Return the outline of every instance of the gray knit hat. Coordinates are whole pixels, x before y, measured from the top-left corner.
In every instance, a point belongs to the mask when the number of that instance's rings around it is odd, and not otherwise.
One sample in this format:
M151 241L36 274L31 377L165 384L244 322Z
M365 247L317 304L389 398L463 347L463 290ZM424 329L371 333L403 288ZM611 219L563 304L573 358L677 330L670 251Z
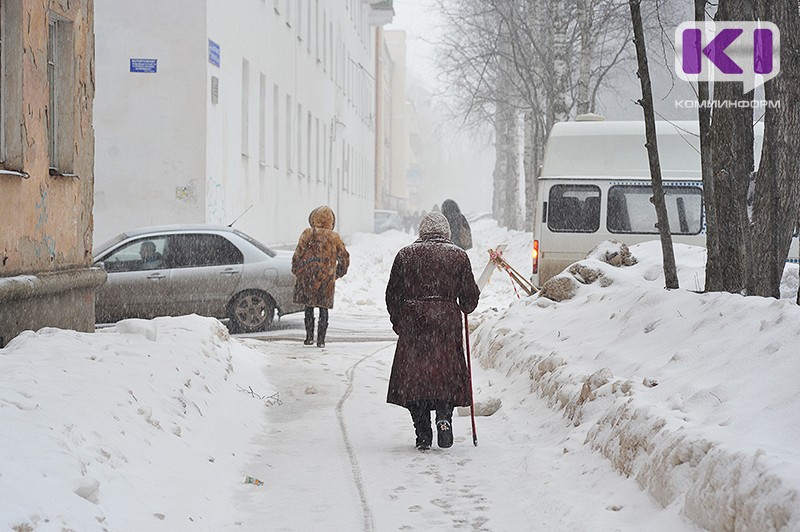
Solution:
M423 238L428 237L437 237L449 239L451 238L451 233L449 223L446 217L441 212L430 212L424 216L420 222L419 229L419 236Z

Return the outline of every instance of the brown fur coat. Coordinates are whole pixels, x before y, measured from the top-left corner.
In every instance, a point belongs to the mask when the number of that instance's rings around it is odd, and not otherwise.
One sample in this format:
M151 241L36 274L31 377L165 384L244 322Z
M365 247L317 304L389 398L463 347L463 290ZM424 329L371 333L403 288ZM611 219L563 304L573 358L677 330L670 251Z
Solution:
M335 219L333 211L326 205L313 210L309 216L310 228L305 229L300 237L292 259L292 272L296 278L294 293L294 302L311 307L333 308L335 280L345 275L349 266L349 254L340 236L334 231Z

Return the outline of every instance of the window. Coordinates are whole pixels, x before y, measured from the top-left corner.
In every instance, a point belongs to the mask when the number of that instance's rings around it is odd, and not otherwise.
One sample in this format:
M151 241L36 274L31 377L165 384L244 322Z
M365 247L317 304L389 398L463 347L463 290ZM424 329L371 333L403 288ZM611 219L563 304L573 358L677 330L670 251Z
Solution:
M315 22L314 24L315 42L316 59L319 64L321 59L320 52L320 34L319 30L320 22L320 13L319 0L315 0ZM322 23L324 29L324 20Z
M323 59L323 71L327 71L328 67L328 43L327 45L328 37L327 13L323 8L323 19L322 23L323 31L323 42L322 40L323 47L323 51L322 55Z
M312 161L311 157L312 153L312 116L310 110L307 114L306 135L306 172L308 177L311 178L312 174Z
M6 162L6 145L5 141L6 135L6 106L5 97L7 90L5 79L6 75L5 53L6 39L6 33L5 29L6 17L5 12L6 2L0 2L0 162Z
M323 122L322 150L323 168L322 167L323 184L327 184L328 180L327 176L329 164L329 156L330 158L329 150L330 142L328 136L327 124Z
M266 85L266 78L264 74L260 72L259 81L259 160L260 166L265 166L267 161L266 152L266 147L267 143L266 138L266 94L267 90Z
M298 102L296 118L297 122L297 164L298 176L301 177L304 175L303 160L303 143L302 145L303 137L302 133L303 115L303 106Z
M319 182L321 178L320 167L320 127L320 123L319 118L315 118L315 138L316 136L315 145L315 176L317 181Z
M119 248L102 260L106 271L110 273L129 272L165 268L164 259L167 249L167 236L155 236L135 240Z
M169 268L183 268L217 266L243 263L243 254L234 244L224 237L216 234L177 234L171 236L168 249L164 258Z
M249 155L249 63L245 58L242 61L241 88L241 153L244 157Z
M312 31L313 16L313 12L311 4L312 0L308 0L308 7L307 26L306 30L307 34L307 51L310 55L311 51Z
M272 130L273 140L273 165L275 168L279 168L280 138L280 125L279 121L280 101L280 90L278 84L273 84L273 126Z
M72 97L73 77L72 65L74 61L72 23L62 20L50 19L48 25L47 66L47 74L49 89L49 103L46 111L50 168L51 175L65 174L72 171L73 126L74 104Z
M291 95L286 94L286 156L287 172L292 173L293 163L292 159L293 149L293 132L292 109L293 104Z
M600 188L592 185L556 185L550 188L547 211L548 215L547 224L550 230L556 232L571 232L586 233L598 231L600 223Z
M658 234L656 209L649 199L653 196L651 185L616 185L609 188L608 201L607 229L613 233L633 233ZM678 235L695 235L700 233L703 227L703 216L702 191L699 186L676 186L664 185L664 191L671 233Z
M297 40L302 42L303 38L303 16L304 6L305 0L295 0L298 2L297 9Z

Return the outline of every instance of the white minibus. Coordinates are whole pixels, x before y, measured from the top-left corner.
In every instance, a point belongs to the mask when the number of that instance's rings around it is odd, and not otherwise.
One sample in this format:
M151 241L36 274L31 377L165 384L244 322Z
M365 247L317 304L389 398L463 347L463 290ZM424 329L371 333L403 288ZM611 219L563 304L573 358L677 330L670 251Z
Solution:
M598 244L606 240L618 240L630 245L659 238L655 208L649 199L652 195L644 123L640 121L607 121L595 119L596 115L589 115L593 118L555 124L546 145L538 186L538 203L534 229L532 283L538 287L572 263L583 259ZM673 242L705 246L705 222L703 205L698 123L691 121L659 122L657 126L658 144L664 189ZM756 127L756 160L760 157L763 127L760 123ZM797 237L792 244L790 259L797 260Z

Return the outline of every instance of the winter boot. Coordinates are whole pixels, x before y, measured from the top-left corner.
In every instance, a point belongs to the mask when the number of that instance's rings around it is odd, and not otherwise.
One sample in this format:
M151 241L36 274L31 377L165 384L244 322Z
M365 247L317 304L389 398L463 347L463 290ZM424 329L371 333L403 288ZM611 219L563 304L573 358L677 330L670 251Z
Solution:
M325 347L325 338L328 325L328 309L324 308L320 308L319 322L318 326L317 347L321 348Z
M431 446L433 435L430 420L430 411L422 409L411 409L412 420L414 425L416 437L415 445L418 450L428 450Z
M444 404L437 407L436 417L437 437L438 446L441 448L448 448L453 445L452 416L453 407L449 404Z
M444 419L440 420L437 420L436 424L437 428L437 440L439 448L450 448L453 444L453 438L451 421Z
M305 323L306 337L304 341L304 345L312 345L314 342L314 323L315 321L313 312L313 308L309 307L305 311L305 317L304 321Z

